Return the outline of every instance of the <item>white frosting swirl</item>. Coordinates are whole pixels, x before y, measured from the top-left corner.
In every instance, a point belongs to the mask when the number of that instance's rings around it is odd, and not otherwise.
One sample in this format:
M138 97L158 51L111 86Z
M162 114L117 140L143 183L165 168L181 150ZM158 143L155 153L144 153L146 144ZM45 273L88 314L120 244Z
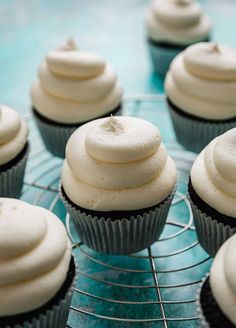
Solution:
M221 310L230 321L236 326L236 310L235 312L236 304L236 258L235 254L236 240L236 235L234 235L230 238L222 245L215 258L210 272L210 284L213 295L217 303Z
M171 43L181 45L186 45L206 39L208 37L211 30L211 23L208 17L204 16L199 5L192 0L156 0L150 10L147 17L147 31L149 38L154 41Z
M0 106L0 166L8 162L14 158L19 154L26 144L28 135L28 129L26 123L22 120L17 112L10 108L5 106Z
M165 87L167 95L173 103L186 112L202 118L219 120L232 118L236 116L236 51L229 48L212 43L204 42L189 47L175 58L171 65L165 81Z
M64 190L70 199L76 204L84 208L101 211L124 210L133 210L145 208L156 205L168 197L176 182L176 169L173 160L168 156L165 148L161 141L159 130L154 125L140 118L128 117L111 117L90 122L77 129L69 139L66 150L66 158L63 166L62 175L62 182Z
M236 127L216 138L203 150L194 162L191 172L191 179L193 187L197 194L209 205L221 213L236 218Z
M24 313L38 308L45 304L54 297L65 281L68 270L71 257L71 245L67 236L66 230L60 220L52 213L45 209L39 207L33 206L19 200L6 198L0 198L0 317Z
M106 64L102 57L95 54L76 50L76 46L72 40L68 40L66 45L50 52L40 67L38 74L38 79L33 84L31 90L32 105L44 116L55 121L63 123L78 123L89 120L98 116L101 116L113 110L120 104L122 96L122 90L117 80L116 74L111 66Z

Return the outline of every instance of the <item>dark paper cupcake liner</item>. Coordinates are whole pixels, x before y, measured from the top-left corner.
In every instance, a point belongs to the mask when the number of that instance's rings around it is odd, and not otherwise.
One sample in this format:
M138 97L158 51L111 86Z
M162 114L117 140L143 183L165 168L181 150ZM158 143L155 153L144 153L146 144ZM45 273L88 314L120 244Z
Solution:
M68 212L73 219L81 241L89 247L99 252L110 254L131 254L142 250L148 247L158 240L164 228L171 203L175 193L175 188L171 193L168 198L152 210L145 212L140 215L132 216L128 218L118 219L107 218L89 215L77 208L65 195L61 184L60 187L60 196Z
M72 263L74 267L74 276L70 285L67 291L64 296L64 298L60 300L57 304L48 309L44 312L40 313L31 319L18 324L9 324L2 326L0 324L0 328L65 328L68 319L71 301L74 290L76 286L77 268L77 264L72 256Z
M74 131L82 125L88 122L85 122L77 124L63 124L55 122L44 117L40 114L33 107L33 115L40 133L42 139L48 151L55 156L62 158L65 158L65 150L68 140ZM110 116L111 114L116 115L121 115L121 111L122 109L120 104L116 109L110 112L103 116L96 118L100 118Z
M189 197L193 215L196 231L199 242L204 249L210 256L214 257L222 244L236 232L236 227L232 227L228 225L225 225L221 222L219 222L200 210L194 203L191 199L191 197Z
M171 116L172 122L177 140L182 146L188 150L198 153L210 143L214 138L235 127L236 127L236 119L221 121L218 122L201 119L199 119L187 114L183 114L173 106L169 100L167 100L168 106L169 111Z
M149 38L148 41L149 50L154 69L157 73L163 76L166 74L173 59L186 48L192 44L184 45L172 44L165 42L161 42L155 41ZM210 34L203 40L201 41L209 41L211 38Z
M177 55L182 51L184 50L184 47L168 47L154 43L150 41L148 41L149 50L154 69L157 73L163 76L166 74L169 68L170 64L176 55Z
M0 173L0 197L8 197L19 198L20 196L23 185L25 170L26 165L29 154L29 149L30 147L28 142L23 151L23 153L20 157L13 165L9 165L7 168L7 164L3 166L5 167Z
M202 280L200 284L198 290L197 288L196 301L196 305L197 315L199 318L199 327L204 328L210 328L209 324L207 322L202 310L201 301L201 296L202 288L204 284L209 277L209 274L207 274Z
M209 278L209 273L203 279L197 291L197 312L199 319L199 327L206 328L231 328L235 327L220 309L213 295L210 285Z

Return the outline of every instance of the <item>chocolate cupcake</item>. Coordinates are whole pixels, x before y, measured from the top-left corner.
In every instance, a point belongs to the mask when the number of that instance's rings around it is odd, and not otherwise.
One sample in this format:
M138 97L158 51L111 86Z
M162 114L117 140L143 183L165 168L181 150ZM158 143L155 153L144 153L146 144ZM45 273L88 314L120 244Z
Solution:
M8 107L4 106L0 106L0 197L19 197L23 186L24 173L29 151L28 136L28 130L27 126L25 122L19 115L16 111Z
M14 199L6 198L0 198L0 303L0 328L64 328L66 324L69 312L69 308L75 283L76 270L74 260L71 254L71 245L64 227L60 220L52 213L45 209L27 204L27 203Z
M235 128L214 139L199 155L195 161L191 170L188 190L196 228L197 235L200 243L205 250L212 256L214 256L222 244L232 235L236 232L236 155L236 128Z
M234 235L224 243L218 252L215 258L208 277L204 281L199 291L198 300L198 310L200 317L200 327L217 328L231 328L236 327L236 314L235 310L236 306L236 282L235 259L236 235Z
M146 22L147 28L148 43L151 57L155 71L161 75L165 75L169 68L169 66L174 57L184 50L189 45L202 41L210 41L211 25L209 18L204 15L200 7L195 1L189 0L156 0L149 11Z
M65 146L71 134L81 125L95 118L103 117L112 115L119 115L121 109L122 97L122 89L118 83L116 74L111 66L105 62L103 58L95 54L78 50L73 40L69 39L65 45L49 53L39 69L38 78L33 84L31 90L31 94L33 113L42 138L46 147L53 155L64 158L65 156Z
M236 126L236 51L232 49L212 43L199 43L188 48L175 58L171 65L165 81L165 88L168 106L176 136L179 143L187 149L198 153L213 139L219 135Z
M176 169L173 160L169 157L161 139L159 131L154 125L140 118L128 117L112 117L93 121L77 129L69 140L66 149L66 158L63 166L62 175L61 196L67 210L72 216L76 224L81 240L90 247L101 252L115 254L128 254L139 251L153 244L159 237L164 227L171 202L174 194L176 181Z

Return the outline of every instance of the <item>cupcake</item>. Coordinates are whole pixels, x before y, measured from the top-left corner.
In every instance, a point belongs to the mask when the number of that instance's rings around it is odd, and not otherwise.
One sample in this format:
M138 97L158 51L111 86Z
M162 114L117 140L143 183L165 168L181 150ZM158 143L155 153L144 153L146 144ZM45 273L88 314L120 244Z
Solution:
M236 232L236 127L213 140L198 156L193 165L191 170L188 190L197 234L199 241L202 246L211 256L215 256L216 252L225 241L227 239Z
M198 153L213 139L217 136L236 126L236 51L226 47L213 43L206 42L191 46L184 51L173 60L165 81L165 87L167 98L167 102L176 136L179 143L187 149Z
M4 106L0 106L0 197L19 197L23 186L24 173L29 151L28 134L28 130L27 126L25 122L19 115L16 111L8 107Z
M75 280L76 272L74 260L71 254L71 244L69 240L65 229L61 221L52 213L45 209L31 205L19 200L7 198L0 198L0 328L63 328L66 326L72 294L75 286Z
M155 71L161 75L165 75L173 58L188 46L201 41L210 41L211 25L209 18L204 15L199 5L194 0L156 0L150 9L146 20L148 41L151 57Z
M236 235L234 235L224 243L218 252L213 262L209 275L203 283L199 292L198 300L199 304L198 311L200 315L200 319L201 327L216 328L231 328L236 327L236 265L235 267L236 259L235 253L236 245Z
M141 250L153 244L159 237L164 227L171 202L174 194L176 181L176 168L174 162L168 155L166 149L161 140L159 130L151 123L139 118L129 117L112 117L95 120L84 125L75 131L69 140L66 149L66 158L63 165L62 174L61 196L67 210L73 218L77 227L81 241L91 248L101 252L113 254L130 254Z
M54 155L63 158L65 157L65 146L71 134L81 125L95 118L119 114L121 108L122 96L122 89L118 83L116 74L111 66L105 62L103 58L95 54L78 50L73 40L69 39L66 44L58 49L51 51L41 65L38 72L38 77L31 87L31 94L33 113L43 141L47 149Z

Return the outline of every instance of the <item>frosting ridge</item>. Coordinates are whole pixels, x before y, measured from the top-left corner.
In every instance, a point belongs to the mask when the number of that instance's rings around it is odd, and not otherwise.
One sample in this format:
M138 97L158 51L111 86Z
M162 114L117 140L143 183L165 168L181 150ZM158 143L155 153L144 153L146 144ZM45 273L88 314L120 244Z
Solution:
M208 119L229 119L235 117L236 111L236 97L235 93L236 87L236 51L226 47L214 43L204 42L190 46L176 57L171 64L170 68L165 81L165 87L167 95L175 105L187 113L200 117Z
M147 28L148 36L154 41L165 42L182 45L186 45L203 40L208 36L211 30L211 23L208 17L203 14L199 5L192 0L156 0L150 10L147 17Z
M138 118L130 117L112 117L110 118L95 120L84 125L75 131L69 140L66 149L66 158L64 162L62 173L62 182L64 190L70 199L76 204L84 208L101 211L118 210L133 210L152 206L158 204L168 196L174 187L176 180L176 171L175 166L172 160L167 154L165 147L161 141L159 130L149 122Z
M235 217L236 205L236 181L235 177L236 167L236 128L235 128L228 131L215 139L202 151L193 164L191 171L191 181L194 189L201 198L209 205L221 213L228 216Z
M57 292L64 283L69 266L71 255L71 246L64 227L58 218L52 213L42 208L30 205L17 199L0 198L0 305L0 317L28 312L37 308L47 303Z
M105 63L104 59L97 55L92 53L82 51L78 51L75 43L70 40L64 46L49 52L46 58L41 65L38 72L38 80L34 82L31 88L32 105L44 116L57 122L68 123L79 123L107 113L113 110L120 104L122 96L122 90L117 80L116 74L111 66ZM66 111L63 110L66 106ZM80 112L82 107L82 114Z

